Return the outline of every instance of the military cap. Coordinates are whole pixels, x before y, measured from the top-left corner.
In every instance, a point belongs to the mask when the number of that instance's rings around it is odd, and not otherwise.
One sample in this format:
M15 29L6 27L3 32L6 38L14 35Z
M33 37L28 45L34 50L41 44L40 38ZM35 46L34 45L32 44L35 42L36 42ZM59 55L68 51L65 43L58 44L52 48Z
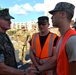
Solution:
M57 3L54 9L48 12L51 14L52 14L57 11L64 11L69 13L73 15L74 14L74 10L75 6L73 4L66 2L61 2Z
M46 16L42 16L38 17L38 23L41 22L48 22L49 24L49 18Z
M36 24L32 24L32 27L36 27Z
M0 18L5 19L14 19L14 17L12 17L9 13L9 9L7 8L3 9L1 9L0 12Z
M22 24L21 28L25 28L24 24L23 26Z
M76 22L74 22L74 24L72 28L76 28Z

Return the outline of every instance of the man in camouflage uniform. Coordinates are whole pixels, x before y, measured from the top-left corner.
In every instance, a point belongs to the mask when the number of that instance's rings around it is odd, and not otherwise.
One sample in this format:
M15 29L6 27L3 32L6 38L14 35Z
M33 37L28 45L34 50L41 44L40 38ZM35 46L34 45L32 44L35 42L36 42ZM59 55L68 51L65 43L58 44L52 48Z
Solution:
M0 12L0 75L25 75L25 72L22 70L17 69L17 66L15 56L14 50L15 52L15 50L12 44L12 43L9 38L7 34L6 33L7 30L10 29L11 19L14 19L14 17L12 17L9 13L9 9L7 8L5 9L1 9Z
M33 34L37 32L38 32L37 29L36 24L32 24L32 28L29 32L28 30L28 39L29 49L30 47L31 43L32 35ZM31 63L29 52L30 52L28 48L28 50L26 52L26 57L25 58L26 62Z
M22 30L17 31L15 35L14 36L14 40L18 43L14 45L15 49L18 50L19 50L19 60L22 62L26 62L25 59L26 54L26 50L29 49L28 42L27 44L28 36L28 32L26 28L24 27L26 26L22 26L21 29Z
M29 36L28 40L30 45L31 45L32 34L36 33L37 32L38 32L36 24L32 24L32 29L28 32Z

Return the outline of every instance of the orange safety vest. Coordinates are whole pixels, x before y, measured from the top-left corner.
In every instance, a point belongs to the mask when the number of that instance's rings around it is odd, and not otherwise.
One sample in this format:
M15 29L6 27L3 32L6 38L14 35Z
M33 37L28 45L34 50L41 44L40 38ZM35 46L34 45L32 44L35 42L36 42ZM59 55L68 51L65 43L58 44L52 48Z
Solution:
M70 36L76 35L76 32L75 31L70 29L71 30L68 30L64 36L64 37L60 46L59 52L57 60L57 75L70 75L69 72L70 74L69 69L69 63L68 58L66 54L65 46L67 41Z
M35 55L35 57L37 61L40 65L45 64L43 63L47 62L47 60L53 56L53 47L54 41L57 36L57 35L50 32L50 34L48 36L42 49L41 48L39 36L39 33L34 34L32 37L32 48ZM45 73L47 73L47 75L51 75L51 72L49 71Z

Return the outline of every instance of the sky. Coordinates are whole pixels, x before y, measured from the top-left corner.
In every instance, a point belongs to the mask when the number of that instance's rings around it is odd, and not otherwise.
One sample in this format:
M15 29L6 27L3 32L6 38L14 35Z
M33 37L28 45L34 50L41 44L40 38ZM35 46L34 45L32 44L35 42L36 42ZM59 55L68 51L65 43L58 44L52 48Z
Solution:
M35 20L37 20L38 17L44 15L45 5L44 4L44 0L0 0L0 7L3 8L9 8L10 13L15 19L11 21L16 22L25 22ZM74 4L75 6L76 4L76 0L45 0L46 3L50 3L52 8L49 9L53 9L55 6L57 2L64 1L70 2ZM75 13L76 13L76 12L75 11ZM76 15L75 14L75 16L76 16Z
M9 8L10 13L14 18L15 16L15 20L13 21L18 22L25 22L33 20L37 20L38 17L42 15L44 15L44 7L43 9L44 3L43 5L44 1L45 0L0 0L0 7L3 8Z

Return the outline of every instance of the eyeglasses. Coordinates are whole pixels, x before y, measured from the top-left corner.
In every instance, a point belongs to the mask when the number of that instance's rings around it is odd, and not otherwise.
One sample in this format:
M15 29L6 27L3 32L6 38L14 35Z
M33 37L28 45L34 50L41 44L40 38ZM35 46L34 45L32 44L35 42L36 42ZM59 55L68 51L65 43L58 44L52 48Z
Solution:
M38 26L42 26L40 25L44 26L48 24L45 22L38 22Z

